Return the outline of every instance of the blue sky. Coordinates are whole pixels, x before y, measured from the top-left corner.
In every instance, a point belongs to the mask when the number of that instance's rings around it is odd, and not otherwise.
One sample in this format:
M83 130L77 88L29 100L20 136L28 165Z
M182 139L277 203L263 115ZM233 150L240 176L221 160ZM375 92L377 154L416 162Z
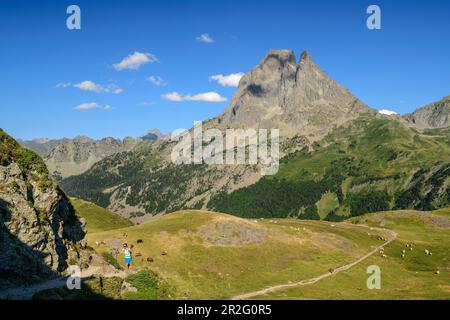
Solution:
M0 127L17 138L90 136L94 138L136 136L151 128L158 128L164 132L179 128L190 128L194 121L213 117L224 111L236 88L225 87L209 78L214 75L247 72L263 58L269 49L293 49L298 57L306 49L320 67L371 107L405 113L450 94L450 1L301 1L275 0L145 1L44 1L0 0ZM382 30L366 29L366 8L371 4L380 5L382 12ZM117 64L135 52L146 54L149 62L134 70L117 70ZM81 30L67 30L66 25L66 9L71 3L81 7ZM213 92L229 101L214 102L194 101L203 98L195 95ZM172 92L191 96L183 102L170 101L161 97ZM214 42L208 43L197 40L203 34L207 34ZM165 85L156 85L147 79L151 76ZM80 106L98 106L89 110L75 110ZM98 92L82 90L78 87L89 88Z

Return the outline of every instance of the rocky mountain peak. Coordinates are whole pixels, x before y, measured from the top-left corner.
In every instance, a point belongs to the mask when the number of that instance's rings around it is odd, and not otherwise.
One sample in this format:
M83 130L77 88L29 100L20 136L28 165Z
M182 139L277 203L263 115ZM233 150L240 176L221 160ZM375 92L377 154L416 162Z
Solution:
M312 59L308 52L307 51L303 51L301 54L299 64L302 64L313 63Z
M139 138L142 140L153 140L164 139L165 137L165 135L158 129L154 128L147 131L142 135Z
M272 60L277 61L279 64L283 66L287 64L291 64L295 65L296 63L296 58L294 53L293 50L275 50L271 49L261 64L268 63Z
M301 133L312 134L317 132L326 133L332 126L340 124L357 116L362 112L374 112L356 98L348 90L326 75L313 61L310 55L305 50L301 55L298 64L293 50L271 50L262 61L241 79L239 86L229 106L219 118L219 122L231 127L250 127L279 128L282 135L288 136Z

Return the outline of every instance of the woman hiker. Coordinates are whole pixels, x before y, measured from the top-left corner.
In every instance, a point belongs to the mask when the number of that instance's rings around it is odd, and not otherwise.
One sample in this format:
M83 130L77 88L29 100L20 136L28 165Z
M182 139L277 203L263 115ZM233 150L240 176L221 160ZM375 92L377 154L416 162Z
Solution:
M123 246L124 257L127 270L128 271L129 271L132 260L132 253L131 248L128 247L127 243L124 243Z

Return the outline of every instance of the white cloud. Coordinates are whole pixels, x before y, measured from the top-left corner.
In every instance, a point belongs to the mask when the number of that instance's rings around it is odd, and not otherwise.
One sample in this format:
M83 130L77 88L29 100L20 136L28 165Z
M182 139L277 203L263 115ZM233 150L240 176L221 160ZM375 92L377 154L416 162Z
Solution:
M397 112L385 109L381 109L383 110L379 110L380 115L381 114L388 115L395 115L399 114Z
M90 110L95 109L100 109L107 110L111 109L111 106L109 105L102 106L97 103L93 102L89 103L83 103L78 105L74 107L75 110L82 111Z
M126 70L126 69L131 70L136 70L140 68L144 64L157 62L159 61L156 55L148 53L141 53L136 51L123 59L122 59L121 63L113 64L113 66L117 71Z
M96 103L83 103L78 105L73 109L78 110L86 110L97 109L101 107Z
M165 94L162 97L163 99L171 101L179 102L183 101L183 97L178 93L176 92L173 92Z
M71 82L63 83L58 83L55 88L65 88L72 87L80 89L80 90L93 92L100 93L108 93L119 94L123 92L123 89L118 86L114 84L110 84L103 86L92 81L88 80L87 80L80 83L74 84L69 83Z
M205 33L201 35L197 37L196 36L196 40L197 40L204 43L213 43L214 41L210 36L208 33Z
M227 75L220 74L211 76L209 80L214 80L218 82L221 86L226 87L238 87L240 79L244 76L244 73L238 72L240 73L234 73Z
M98 93L103 91L102 87L91 81L88 80L74 85L74 87L75 87L81 90L88 91L98 92Z
M69 82L65 82L67 83L59 83L54 87L59 88L66 88L71 86L72 84Z
M202 93L194 95L182 95L177 92L172 92L166 94L162 96L163 99L176 102L191 101L212 102L222 102L227 100L227 98L223 97L219 94L215 92L210 92Z
M167 84L167 82L162 78L158 76L151 76L146 79L155 85L158 86L166 86Z

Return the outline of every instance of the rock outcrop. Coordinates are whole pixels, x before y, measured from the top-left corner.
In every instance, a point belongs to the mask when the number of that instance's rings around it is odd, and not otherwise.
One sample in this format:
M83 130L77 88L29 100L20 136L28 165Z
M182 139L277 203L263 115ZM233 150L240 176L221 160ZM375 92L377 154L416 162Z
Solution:
M32 151L21 147L18 143L0 129L0 277L0 288L19 283L38 281L48 277L52 277L65 270L69 264L78 264L82 259L85 233L84 222L78 219L72 206L66 196L54 181L50 179L46 166L40 157Z
M423 107L418 109L414 112L410 114L405 115L404 118L418 128L422 129L445 128L450 126L450 95L445 97L439 101L429 104Z
M361 113L374 112L354 96L348 90L326 75L312 60L307 52L303 52L298 63L292 50L271 50L261 62L241 79L236 93L231 103L219 120L227 126L234 127L243 127L280 128L282 136L290 136L296 134L324 134L330 129L356 117Z

